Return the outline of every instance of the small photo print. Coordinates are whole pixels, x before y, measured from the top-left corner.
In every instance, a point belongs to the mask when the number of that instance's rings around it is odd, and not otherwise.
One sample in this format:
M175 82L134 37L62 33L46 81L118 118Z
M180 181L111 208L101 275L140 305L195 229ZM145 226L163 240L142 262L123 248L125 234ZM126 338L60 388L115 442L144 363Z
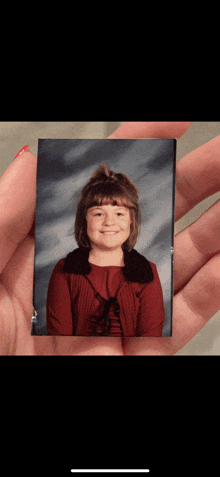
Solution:
M38 139L37 189L33 305L35 312L32 320L31 335L133 337L172 337L173 263L174 211L176 147L176 139Z

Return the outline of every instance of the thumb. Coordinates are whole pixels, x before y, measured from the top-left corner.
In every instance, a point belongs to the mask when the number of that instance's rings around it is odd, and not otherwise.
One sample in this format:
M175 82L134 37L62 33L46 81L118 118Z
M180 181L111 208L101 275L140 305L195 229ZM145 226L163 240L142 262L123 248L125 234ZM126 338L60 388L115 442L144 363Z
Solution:
M14 252L17 246L25 237L31 229L34 219L36 203L36 177L37 159L32 153L27 150L22 150L15 158L0 179L0 242L1 246L0 265L0 274L3 269Z

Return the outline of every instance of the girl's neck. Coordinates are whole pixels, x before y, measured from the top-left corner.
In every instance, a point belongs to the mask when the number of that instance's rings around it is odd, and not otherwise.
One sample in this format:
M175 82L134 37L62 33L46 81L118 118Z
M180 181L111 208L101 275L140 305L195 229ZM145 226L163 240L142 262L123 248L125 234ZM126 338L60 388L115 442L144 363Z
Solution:
M124 254L122 249L110 250L106 251L100 249L92 248L89 254L89 262L95 265L102 266L116 266L123 267L124 265Z

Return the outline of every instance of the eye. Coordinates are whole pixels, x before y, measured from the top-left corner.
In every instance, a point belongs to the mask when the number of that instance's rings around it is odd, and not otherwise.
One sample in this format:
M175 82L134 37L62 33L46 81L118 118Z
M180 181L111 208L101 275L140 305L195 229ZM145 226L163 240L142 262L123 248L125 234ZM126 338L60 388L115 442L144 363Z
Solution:
M117 212L117 216L123 216L124 214L120 212Z
M99 213L94 214L94 216L101 216L103 214L99 212Z

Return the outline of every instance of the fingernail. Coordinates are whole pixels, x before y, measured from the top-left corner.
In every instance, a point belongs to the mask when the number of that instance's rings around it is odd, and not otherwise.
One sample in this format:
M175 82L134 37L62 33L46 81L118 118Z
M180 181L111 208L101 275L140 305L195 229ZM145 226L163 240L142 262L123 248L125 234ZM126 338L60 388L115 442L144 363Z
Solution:
M15 159L24 152L30 152L30 148L29 145L25 145L18 153L15 157L14 159Z

